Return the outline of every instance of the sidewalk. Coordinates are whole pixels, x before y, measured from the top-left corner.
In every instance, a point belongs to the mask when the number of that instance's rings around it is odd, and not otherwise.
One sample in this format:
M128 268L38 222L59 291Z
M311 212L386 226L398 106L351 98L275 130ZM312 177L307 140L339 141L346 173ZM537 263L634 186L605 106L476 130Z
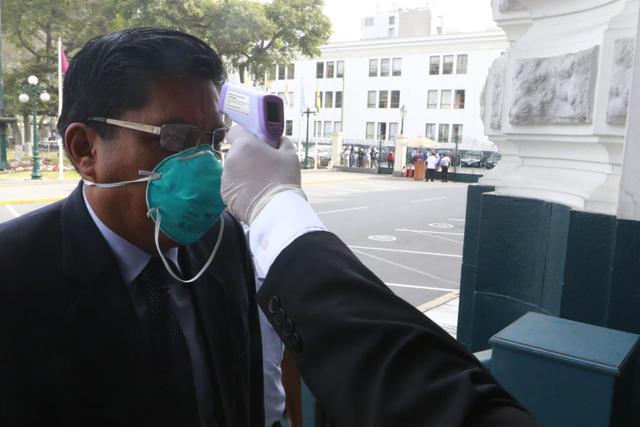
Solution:
M457 328L459 301L459 291L454 291L421 306L417 308L424 313L428 317L455 338L457 335Z

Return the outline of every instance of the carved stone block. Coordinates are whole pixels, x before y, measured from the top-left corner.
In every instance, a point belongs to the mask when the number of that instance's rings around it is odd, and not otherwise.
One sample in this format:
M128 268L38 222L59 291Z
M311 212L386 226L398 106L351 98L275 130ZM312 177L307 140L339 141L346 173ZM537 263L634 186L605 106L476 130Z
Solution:
M635 39L629 38L616 40L614 44L614 53L613 70L610 83L608 107L607 110L607 123L615 125L626 125L629 97L631 86Z
M519 0L498 0L498 8L501 13L505 13L522 10L526 9L526 6L522 4Z
M546 58L536 58L521 60L517 62L513 76L513 94L509 114L509 120L512 125L520 125L583 124L592 123L592 102L597 70L597 58L598 46L576 53Z
M487 120L489 128L493 130L501 130L502 124L504 86L506 69L506 57L502 55L494 61L489 70L481 98L481 118L486 124Z

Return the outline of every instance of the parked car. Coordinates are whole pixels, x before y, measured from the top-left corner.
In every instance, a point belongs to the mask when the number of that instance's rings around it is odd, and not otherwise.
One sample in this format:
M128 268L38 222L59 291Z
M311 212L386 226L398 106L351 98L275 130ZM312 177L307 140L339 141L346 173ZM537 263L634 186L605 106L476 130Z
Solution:
M474 157L465 157L460 160L460 165L463 167L467 167L480 168L485 166L485 162L482 158Z

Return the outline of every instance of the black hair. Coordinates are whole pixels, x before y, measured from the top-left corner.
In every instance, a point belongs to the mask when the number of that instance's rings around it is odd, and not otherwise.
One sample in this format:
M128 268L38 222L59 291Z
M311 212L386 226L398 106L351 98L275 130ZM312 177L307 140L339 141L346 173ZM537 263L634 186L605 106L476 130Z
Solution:
M96 116L119 119L125 112L145 107L149 100L149 88L155 81L165 78L175 78L179 79L200 78L212 81L218 88L226 79L225 67L217 53L206 43L194 36L174 30L160 28L143 27L129 29L96 37L85 44L71 61L64 80L64 90L62 111L57 124L58 132L64 137L67 127L74 122L87 122L89 117ZM96 123L87 123L105 138L110 137L114 127Z

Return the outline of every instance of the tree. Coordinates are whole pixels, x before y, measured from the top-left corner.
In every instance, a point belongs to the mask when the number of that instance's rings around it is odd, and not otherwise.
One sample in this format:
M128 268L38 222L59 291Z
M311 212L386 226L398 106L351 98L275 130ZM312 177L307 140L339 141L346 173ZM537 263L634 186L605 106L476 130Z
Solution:
M205 32L205 38L232 67L237 70L243 83L247 70L257 82L262 82L266 69L276 63L286 64L300 54L312 57L319 55L319 46L327 42L331 33L330 21L322 12L323 0L275 0L270 3L264 4L254 0L224 0L213 4L210 13L210 23Z

